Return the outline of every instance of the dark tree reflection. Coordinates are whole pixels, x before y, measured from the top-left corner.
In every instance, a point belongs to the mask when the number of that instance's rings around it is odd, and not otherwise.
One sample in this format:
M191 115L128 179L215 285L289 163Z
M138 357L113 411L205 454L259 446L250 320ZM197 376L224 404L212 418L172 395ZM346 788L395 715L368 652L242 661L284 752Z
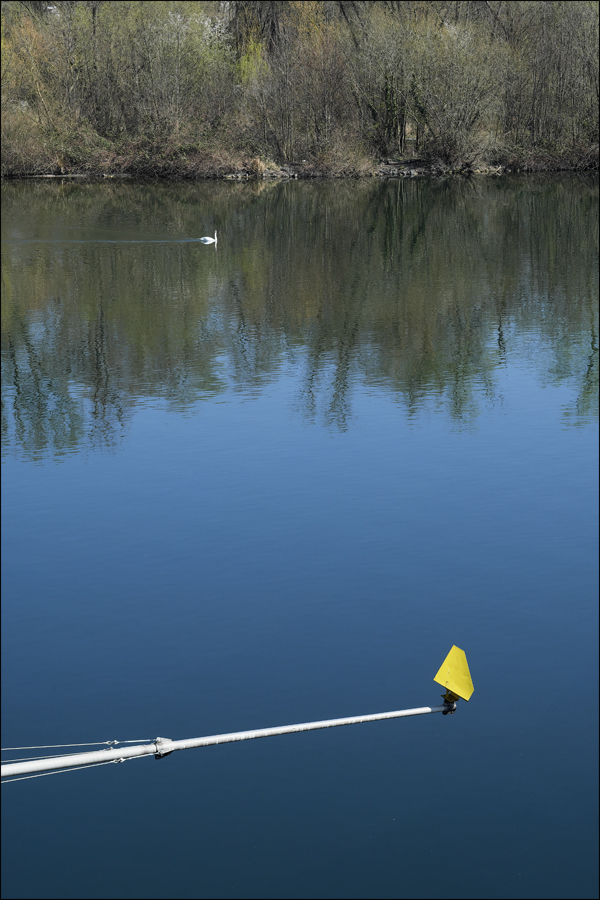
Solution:
M524 342L535 345L540 378L546 383L577 380L576 397L564 417L573 424L598 414L598 191L594 181L572 177L457 181L349 181L189 185L3 184L2 307L2 433L5 444L14 441L31 455L71 452L81 446L112 447L120 441L136 403L157 397L176 410L191 409L201 399L232 389L256 396L287 366L299 374L298 412L334 428L347 429L352 421L352 395L357 385L396 396L410 416L434 401L459 423L476 423L482 400L497 402L498 371L524 353ZM202 248L190 239L200 233L200 222L219 228L219 250Z

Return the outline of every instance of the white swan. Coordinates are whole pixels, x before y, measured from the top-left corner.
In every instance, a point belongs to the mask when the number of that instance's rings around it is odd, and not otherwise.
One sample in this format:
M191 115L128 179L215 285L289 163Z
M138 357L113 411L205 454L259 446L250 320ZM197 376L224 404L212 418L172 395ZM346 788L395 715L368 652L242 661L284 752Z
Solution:
M213 244L211 243L217 244L217 231L215 230L214 234L214 238L208 237L202 237L198 240L204 244Z

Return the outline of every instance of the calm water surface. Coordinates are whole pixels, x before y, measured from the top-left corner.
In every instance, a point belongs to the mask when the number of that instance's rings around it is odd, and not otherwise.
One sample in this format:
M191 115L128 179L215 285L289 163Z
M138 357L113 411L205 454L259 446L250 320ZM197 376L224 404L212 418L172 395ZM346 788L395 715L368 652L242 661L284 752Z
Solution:
M584 898L597 896L598 191L596 181L566 178L464 182L358 182L170 185L9 183L2 186L2 462L3 746L187 737L438 703L440 688L431 680L453 642L467 652L476 693L453 717L429 716L214 747L3 785L3 896L14 898L288 898ZM193 240L218 229L217 249Z

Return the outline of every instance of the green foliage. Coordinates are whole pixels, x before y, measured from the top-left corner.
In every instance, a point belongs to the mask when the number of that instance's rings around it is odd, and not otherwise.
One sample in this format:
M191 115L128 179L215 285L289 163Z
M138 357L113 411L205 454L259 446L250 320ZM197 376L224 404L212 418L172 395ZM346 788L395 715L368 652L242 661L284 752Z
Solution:
M318 171L329 168L323 161L366 154L378 157L405 153L407 139L416 138L418 151L451 166L573 152L587 159L598 153L598 2L492 2L484 4L453 2L358 3L284 2L233 2L226 6L196 2L57 2L51 6L10 2L2 4L2 172L69 170L69 165L107 167L110 154L125 149L132 160L140 140L159 147L171 158L176 143L213 148L213 152L265 156L283 162L309 159Z
M506 48L490 40L484 30L467 22L460 26L447 23L441 27L425 22L416 26L410 48L411 80L408 99L413 116L426 132L426 146L431 154L448 164L464 163L471 164L481 155L494 128L501 110L500 96L508 61Z
M257 41L251 40L246 47L245 51L239 61L239 75L242 86L247 86L260 81L267 74L268 66L263 53L262 45Z

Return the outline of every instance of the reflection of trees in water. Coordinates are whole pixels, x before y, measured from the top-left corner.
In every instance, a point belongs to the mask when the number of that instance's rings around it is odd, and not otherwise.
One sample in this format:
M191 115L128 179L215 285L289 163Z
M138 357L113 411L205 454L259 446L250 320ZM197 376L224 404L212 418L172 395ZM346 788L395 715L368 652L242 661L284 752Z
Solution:
M86 441L97 447L110 447L117 443L127 415L127 404L124 396L113 383L113 374L106 358L108 344L101 317L92 324L87 337L89 346L79 349L81 358L86 360L84 369L66 360L52 339L56 334L52 325L60 326L61 310L53 305L47 321L13 320L13 327L3 342L2 371L2 433L7 439L12 421L15 440L34 458L43 456L49 447L59 456L75 451ZM88 374L87 391L82 386Z
M30 232L33 220L40 243L3 244L2 439L13 438L34 456L49 447L60 453L84 444L106 447L118 442L136 401L158 397L179 410L232 386L255 395L288 364L301 371L298 406L302 414L343 430L351 418L351 390L356 383L397 396L410 414L434 401L459 422L475 420L481 398L495 400L496 369L515 360L520 335L529 335L544 352L542 379L553 383L576 376L580 388L569 419L576 422L598 411L598 359L597 192L589 182L572 179L435 182L344 182L191 186L4 185L3 206L10 238ZM220 229L219 252L208 253L184 240L202 231L198 222Z
M598 416L599 400L598 388L599 382L598 311L598 305L590 300L589 307L590 337L587 355L578 393L572 409L565 410L565 419L577 424L593 415Z
M15 438L19 445L27 450L34 459L50 446L60 455L77 447L81 441L83 430L83 416L79 405L69 394L67 377L62 373L54 373L47 369L30 335L28 324L21 320L3 343L2 370L2 434L4 440L9 434L9 419L13 422Z

